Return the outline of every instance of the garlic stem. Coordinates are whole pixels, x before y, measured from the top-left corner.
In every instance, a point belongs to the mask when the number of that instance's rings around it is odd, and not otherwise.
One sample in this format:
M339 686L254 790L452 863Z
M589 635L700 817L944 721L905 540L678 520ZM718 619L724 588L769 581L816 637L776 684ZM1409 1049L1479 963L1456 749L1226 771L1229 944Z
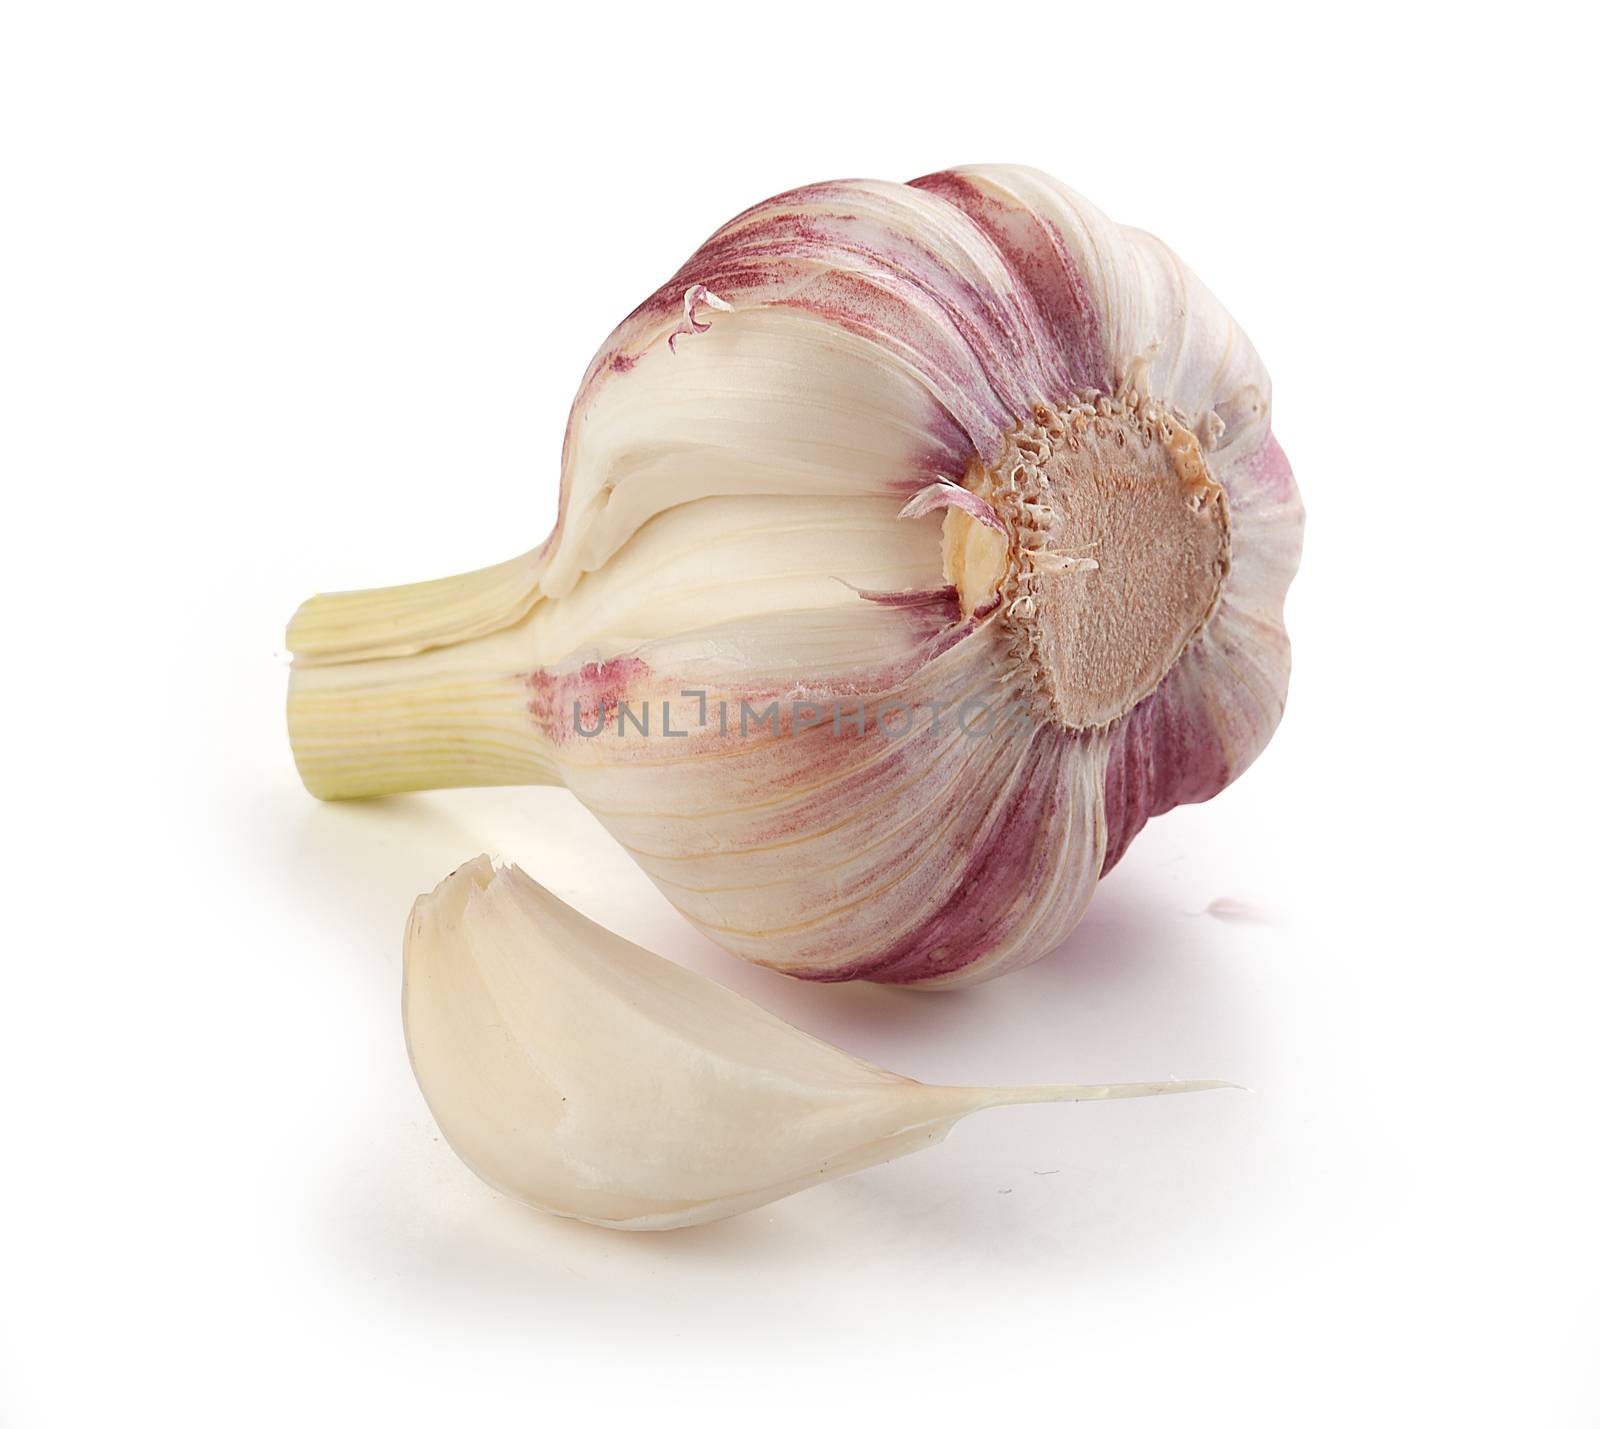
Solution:
M298 666L407 655L492 633L516 623L537 601L537 550L490 567L458 575L391 587L316 595L303 603L289 624L286 640Z
M297 767L308 791L323 799L356 798L447 786L558 783L545 740L528 713L526 654L515 633L516 622L534 604L526 557L468 575L379 590L316 596L301 607L289 629L288 641L295 658L288 699L288 726Z

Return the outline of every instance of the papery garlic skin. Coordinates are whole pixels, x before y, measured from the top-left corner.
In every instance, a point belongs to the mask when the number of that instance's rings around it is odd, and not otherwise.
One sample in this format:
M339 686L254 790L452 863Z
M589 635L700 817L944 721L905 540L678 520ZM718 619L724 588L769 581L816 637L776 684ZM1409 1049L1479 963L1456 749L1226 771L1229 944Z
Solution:
M809 186L758 205L724 227L612 335L585 375L568 424L557 530L527 557L455 581L308 601L292 625L291 735L307 787L333 798L450 783L557 782L574 791L696 926L737 954L802 977L959 986L1029 962L1059 945L1147 818L1215 794L1257 757L1282 715L1290 662L1281 606L1298 560L1303 515L1291 472L1270 428L1270 382L1252 347L1211 295L1157 239L1119 226L1042 173L1000 167L955 170L904 185L857 181ZM865 707L865 727L724 731L713 712L778 702ZM946 714L966 701L995 712L1024 710L1036 726L1026 739L970 738ZM902 704L922 713L903 738L885 733L876 714ZM656 736L622 728L619 705L656 711Z
M654 1231L714 1221L939 1142L959 1118L981 1108L1027 1102L1105 1099L1210 1089L1225 1083L1177 1082L1021 1088L951 1088L923 1085L858 1059L794 1028L725 988L637 947L587 920L515 867L496 870L480 856L416 902L406 929L403 1013L409 1057L430 1109L451 1147L490 1185L542 1210L612 1228Z

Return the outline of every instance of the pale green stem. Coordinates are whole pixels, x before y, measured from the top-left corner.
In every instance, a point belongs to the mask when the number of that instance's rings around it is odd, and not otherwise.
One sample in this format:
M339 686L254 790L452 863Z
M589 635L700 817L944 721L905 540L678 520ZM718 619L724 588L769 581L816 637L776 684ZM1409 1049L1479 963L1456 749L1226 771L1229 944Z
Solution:
M408 586L315 597L303 605L289 628L288 643L295 657L288 698L289 733L297 767L308 790L323 799L354 798L449 786L559 783L545 738L531 715L527 645L516 628L537 601L534 554L486 570Z

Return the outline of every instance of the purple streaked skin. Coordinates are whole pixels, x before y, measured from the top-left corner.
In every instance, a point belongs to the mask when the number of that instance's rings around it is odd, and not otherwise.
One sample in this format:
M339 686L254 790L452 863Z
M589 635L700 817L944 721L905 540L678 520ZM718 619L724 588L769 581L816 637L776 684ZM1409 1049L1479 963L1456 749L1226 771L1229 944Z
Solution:
M695 886L709 856L745 850L761 855L746 874L757 883L774 871L796 880L787 915L803 923L816 909L815 887L848 904L871 899L882 946L844 930L822 938L817 959L786 955L783 970L823 981L865 976L896 982L951 975L986 956L996 941L1049 913L1040 935L1064 937L1087 898L1087 884L1052 891L1068 831L1060 806L1073 780L1056 777L1075 737L1047 727L1015 739L963 734L956 713L943 712L938 730L929 711L960 697L994 698L992 643L972 623L951 625L948 603L884 609L896 625L914 616L924 643L914 659L801 689L721 683L706 669L678 668L716 706L790 698L863 702L863 724L797 730L787 714L776 730L756 727L744 737L696 727L697 703L658 673L621 685L601 676L599 697L674 708L673 725L690 733L684 740L642 739L618 733L614 714L591 765L568 767L566 781L691 919L720 941L740 943L730 891ZM632 762L647 764L659 780L663 759L676 769L675 818L637 817L612 802ZM876 717L883 707L902 703L921 711L908 734L886 737ZM1084 790L1078 793L1077 831L1095 838ZM836 963L839 936L857 944L865 956ZM908 848L899 838L909 825L914 836ZM804 855L782 852L807 843ZM773 928L750 931L768 940Z
M1008 533L1005 524L990 504L975 493L947 481L942 481L923 489L911 498L901 510L900 516L905 519L915 519L953 507L963 511L974 519L1003 535Z
M608 722L615 724L617 708L648 672L648 667L638 657L622 657L608 661L583 662L578 668L562 674L540 669L522 677L529 693L528 710L530 718L552 744L560 748L578 735L574 725L578 720L586 731Z
M721 311L729 311L729 305L705 286L697 283L690 286L683 296L683 315L679 324L668 337L668 351L676 353L676 343L679 338L709 331L711 325L709 321L702 321L695 315L702 305Z
M1083 278L1058 229L1043 215L1003 204L963 176L946 171L912 181L910 186L934 193L962 211L995 246L1028 298L1034 318L1033 335L1046 347L1059 353L1057 398L1075 389L1113 390L1115 379L1106 357L1100 321Z

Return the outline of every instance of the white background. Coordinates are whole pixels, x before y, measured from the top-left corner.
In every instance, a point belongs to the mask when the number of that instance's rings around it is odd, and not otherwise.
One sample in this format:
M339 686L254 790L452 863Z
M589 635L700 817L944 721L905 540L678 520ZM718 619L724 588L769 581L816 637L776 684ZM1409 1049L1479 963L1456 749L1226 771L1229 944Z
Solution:
M1334 8L982 4L966 11L859 4L716 7L308 5L7 5L0 31L0 447L3 514L6 915L0 1007L0 1423L883 1423L1263 1424L1594 1424L1597 1321L1593 695L1595 443L1592 43L1546 7ZM552 523L565 408L593 348L718 222L783 187L848 174L900 179L975 160L1033 163L1177 248L1247 327L1276 379L1275 421L1310 509L1304 564L1288 608L1297 666L1282 732L1241 784L1144 832L1063 953L997 984L950 996L797 984L737 963L694 936L576 803L556 789L449 792L334 808L302 793L282 731L284 621L306 594L464 571L531 547ZM440 1142L407 1068L398 1021L399 935L411 899L479 850L517 861L589 914L864 1055L925 1079L1011 1081L1226 1076L1255 1091L1143 1103L1012 1108L963 1124L943 1147L708 1229L631 1238L539 1216L482 1187ZM1251 922L1205 914L1216 898L1252 905Z

